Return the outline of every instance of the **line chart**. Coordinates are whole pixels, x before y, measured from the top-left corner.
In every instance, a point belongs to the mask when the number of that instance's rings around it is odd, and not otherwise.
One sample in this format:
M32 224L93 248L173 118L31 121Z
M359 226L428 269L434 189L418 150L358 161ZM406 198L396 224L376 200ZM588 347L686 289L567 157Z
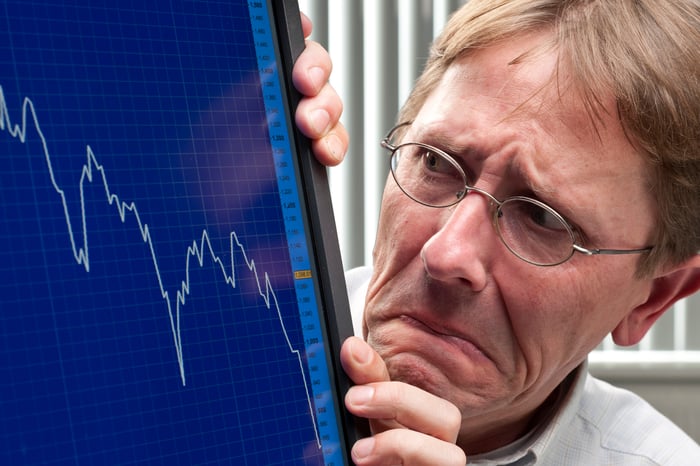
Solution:
M185 274L174 294L167 290L162 278L158 260L148 223L142 219L135 202L124 201L110 189L104 166L100 164L90 145L86 145L86 160L82 168L79 184L80 200L80 227L82 242L76 239L76 234L64 189L57 182L47 140L43 133L34 104L29 97L24 97L21 107L21 122L13 125L2 85L0 85L0 129L25 145L28 125L32 125L39 138L52 187L60 199L73 256L77 264L82 266L86 273L90 273L90 254L84 188L86 183L102 183L107 204L115 207L121 221L125 223L128 213L136 220L142 240L147 245L159 287L160 294L167 308L169 323L182 386L187 382L180 324L180 313L192 291L190 287L190 269L196 265L204 268L207 256L218 270L222 281L235 290L236 286L234 251L238 249L242 255L246 266L256 281L258 293L268 310L274 308L287 349L297 359L316 438L317 447L321 449L322 445L312 400L312 395L305 371L301 351L295 348L290 339L282 317L281 310L267 272L260 274L253 259L249 259L244 246L234 231L230 232L229 243L231 263L227 265L215 251L207 229L203 229L200 237L192 241L185 251Z

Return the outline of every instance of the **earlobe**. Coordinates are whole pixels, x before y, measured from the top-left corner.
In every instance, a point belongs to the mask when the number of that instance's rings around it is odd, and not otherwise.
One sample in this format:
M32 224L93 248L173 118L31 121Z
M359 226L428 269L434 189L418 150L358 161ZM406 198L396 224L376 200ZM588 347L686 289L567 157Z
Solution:
M618 325L612 332L612 337L616 344L623 346L630 346L638 343L657 320L667 310L676 302L694 293L700 289L700 255L697 255L657 277L652 279L648 299L643 303L632 310Z

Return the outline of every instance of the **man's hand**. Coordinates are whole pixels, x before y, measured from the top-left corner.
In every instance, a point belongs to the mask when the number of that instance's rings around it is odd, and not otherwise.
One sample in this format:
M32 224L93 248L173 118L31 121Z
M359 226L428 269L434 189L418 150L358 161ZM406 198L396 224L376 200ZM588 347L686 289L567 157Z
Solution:
M304 96L299 104L295 115L296 123L301 132L311 140L312 149L319 162L330 167L336 165L342 161L347 150L349 138L346 130L339 120L342 110L342 103L338 95L328 82L332 67L330 58L326 50L318 43L307 39L306 47L295 64L292 75L293 82L298 91ZM304 36L308 37L311 33L312 28L311 21L302 13L302 23Z
M455 445L461 424L461 413L453 404L408 384L390 381L386 366L381 358L366 342L356 337L352 337L344 342L341 351L341 361L346 372L356 385L350 388L345 399L346 408L356 416L370 419L372 436L358 441L352 448L352 459L358 465L382 465L399 464L406 465L447 466L451 465L462 466L466 465L466 456L462 449Z

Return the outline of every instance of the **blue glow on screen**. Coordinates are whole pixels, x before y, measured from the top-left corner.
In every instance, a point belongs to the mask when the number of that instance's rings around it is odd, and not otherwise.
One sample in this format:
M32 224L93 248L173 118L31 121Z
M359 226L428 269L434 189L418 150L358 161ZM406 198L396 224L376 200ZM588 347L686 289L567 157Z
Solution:
M4 251L0 265L0 464L158 464L339 465L338 436L311 274L285 114L274 105L283 99L276 68L264 65L273 39L264 2L231 1L215 2L130 2L5 1L0 8L3 24L0 30L0 236ZM281 121L271 133L270 122Z

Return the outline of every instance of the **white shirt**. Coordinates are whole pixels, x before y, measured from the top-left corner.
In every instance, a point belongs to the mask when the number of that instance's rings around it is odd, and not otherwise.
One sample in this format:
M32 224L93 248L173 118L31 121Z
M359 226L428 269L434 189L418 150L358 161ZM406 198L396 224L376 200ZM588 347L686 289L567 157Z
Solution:
M527 435L512 444L488 453L469 457L468 465L521 466L533 465L566 466L573 465L700 466L700 446L684 432L640 397L628 391L613 386L590 375L585 362L576 371L574 383L562 399L554 415ZM362 267L348 272L346 277L355 333L361 335L361 322L367 288L371 274L371 267Z

